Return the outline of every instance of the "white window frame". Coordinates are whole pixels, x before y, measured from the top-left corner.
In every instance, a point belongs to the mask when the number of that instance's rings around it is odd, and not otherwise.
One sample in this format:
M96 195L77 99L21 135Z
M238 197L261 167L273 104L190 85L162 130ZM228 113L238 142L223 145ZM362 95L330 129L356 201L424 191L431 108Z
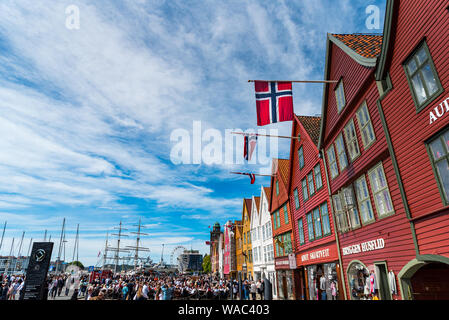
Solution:
M369 190L365 175L363 175L355 181L354 186L358 204L361 221L363 225L365 225L375 221L374 211L372 207ZM368 213L365 213L361 208L368 208L371 210L372 218L369 218ZM366 192L362 191L365 190Z
M344 129L344 132L346 143L347 148L350 160L353 161L358 157L359 157L361 153L360 150L358 143L356 130L353 119L351 119L347 124Z
M326 152L327 154L329 166L329 169L331 176L332 179L336 178L339 174L338 164L337 163L337 159L335 149L335 147L333 143L328 149Z
M336 101L338 113L340 113L345 107L346 106L345 93L343 82L343 80L341 80L338 84L335 90Z
M382 162L381 162L368 171L368 175L372 192L378 217L379 218L381 218L389 216L394 214L395 213L393 203L391 199L390 190L389 192L388 182L386 178L384 168ZM391 210L383 213L381 214L380 209L379 211L380 205L378 201L377 196L377 195L384 192L385 190L387 191L388 199L390 203L391 207ZM385 182L385 186L377 190L375 190L376 184L372 179L372 172L376 173L377 178L382 178ZM377 170L380 166L381 170L382 177L379 177L378 174Z
M369 148L376 140L376 138L373 126L370 117L366 101L364 101L359 108L356 114L357 114L357 120L362 140L363 146L365 150ZM369 134L370 130L372 133L372 140ZM367 132L366 137L366 139L364 133ZM367 141L368 137L369 138L371 139Z
M335 141L335 144L336 156L338 159L339 166L340 172L347 168L348 164L348 158L346 154L345 145L342 132L337 137ZM338 147L339 145L341 146L341 150L340 151ZM342 159L344 158L344 164L342 160ZM340 141L341 143L341 144L339 143Z

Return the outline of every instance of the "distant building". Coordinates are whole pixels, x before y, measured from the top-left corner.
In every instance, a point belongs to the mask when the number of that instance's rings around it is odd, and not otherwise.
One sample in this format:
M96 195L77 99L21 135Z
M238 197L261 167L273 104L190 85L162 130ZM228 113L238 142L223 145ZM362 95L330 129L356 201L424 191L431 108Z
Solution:
M13 273L18 274L25 274L26 272L27 266L28 268L29 257L22 256L18 257L12 256L0 256L0 274L6 273L11 274Z
M180 263L181 271L185 271L189 270L194 271L201 271L203 270L202 265L203 261L203 257L201 253L200 254L198 250L186 250L180 255L179 260L180 258Z
M220 224L217 221L213 226L212 230L210 233L210 254L211 268L211 272L218 275L219 271L219 245L221 230Z

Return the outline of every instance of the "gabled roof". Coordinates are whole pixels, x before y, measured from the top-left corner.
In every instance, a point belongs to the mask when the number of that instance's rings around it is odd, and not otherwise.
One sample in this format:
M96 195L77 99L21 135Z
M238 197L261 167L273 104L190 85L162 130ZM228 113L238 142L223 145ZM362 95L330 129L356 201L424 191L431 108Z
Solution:
M294 119L292 123L292 131L291 135L294 136L296 132L295 128L302 125L307 134L312 142L317 148L317 152L319 152L318 145L320 135L321 121L321 117L315 116L303 116L295 114ZM290 190L292 182L293 175L289 175L287 186L287 193L290 194ZM294 151L294 147L297 140L295 139L291 139L290 150L290 154L292 155ZM293 171L293 158L291 155L289 163L289 171Z
M279 172L283 181L285 186L287 185L289 176L289 159L278 159L278 166Z
M246 205L249 216L250 216L251 212L252 204L252 199L246 199L245 197L244 201Z
M312 141L317 147L318 144L319 137L320 131L321 117L311 116L306 116L296 115L296 116L303 126L305 130L306 130ZM292 142L294 142L293 139Z
M257 211L258 214L260 210L260 197L254 197L256 205Z
M330 69L332 49L331 43L335 45L341 49L355 61L361 65L367 67L372 68L376 67L377 59L381 52L383 39L383 35L363 34L332 34L328 33L326 43L326 52L324 76L324 80L329 80ZM322 119L320 127L320 133L318 141L318 149L321 149L321 145L324 137L324 130L326 121L328 93L329 83L326 83L323 87L322 109L321 111Z

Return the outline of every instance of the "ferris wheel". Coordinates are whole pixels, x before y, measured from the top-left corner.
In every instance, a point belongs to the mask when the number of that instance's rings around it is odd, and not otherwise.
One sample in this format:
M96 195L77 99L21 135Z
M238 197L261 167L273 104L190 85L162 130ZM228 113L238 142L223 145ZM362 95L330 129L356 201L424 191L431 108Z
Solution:
M182 270L182 263L180 255L185 252L184 251L188 249L182 246L176 246L171 253L170 258L170 264L172 265L176 265L178 269L178 270Z

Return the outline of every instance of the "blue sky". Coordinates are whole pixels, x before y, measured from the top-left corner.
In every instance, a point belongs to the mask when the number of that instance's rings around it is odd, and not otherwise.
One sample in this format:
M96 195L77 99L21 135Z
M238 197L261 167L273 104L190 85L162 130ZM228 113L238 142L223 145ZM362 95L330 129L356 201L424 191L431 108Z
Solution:
M30 239L43 240L44 230L54 239L58 239L63 217L67 224L66 260L71 260L76 227L80 223L80 260L86 265L95 265L99 250L103 249L106 231L112 232L121 220L130 233L140 217L150 235L144 238L143 245L150 248L152 260L159 261L163 243L165 243L164 259L168 260L170 251L178 244L208 253L209 224L240 218L243 197L259 196L260 184L268 185L268 178L259 178L250 186L248 178L228 174L230 170L261 170L259 165L199 164L173 164L169 156L174 144L169 138L174 129L183 129L192 132L193 121L201 121L202 130L215 129L224 134L226 129L257 129L253 86L247 79L323 79L326 33L382 33L385 1L171 1L157 0L101 1L44 1L0 1L0 192L0 224L8 223L1 254L8 254L14 236L16 255L22 231L26 231L22 253L26 253ZM296 114L313 115L321 112L322 84L294 84L294 102ZM380 9L380 30L368 30L365 24L367 5L377 5ZM80 29L66 28L66 8L71 5L79 7ZM279 134L290 135L291 126L289 122L263 127L279 129ZM289 141L279 141L279 157L288 157ZM238 158L242 153L241 140L235 148ZM56 242L53 258L58 250Z

